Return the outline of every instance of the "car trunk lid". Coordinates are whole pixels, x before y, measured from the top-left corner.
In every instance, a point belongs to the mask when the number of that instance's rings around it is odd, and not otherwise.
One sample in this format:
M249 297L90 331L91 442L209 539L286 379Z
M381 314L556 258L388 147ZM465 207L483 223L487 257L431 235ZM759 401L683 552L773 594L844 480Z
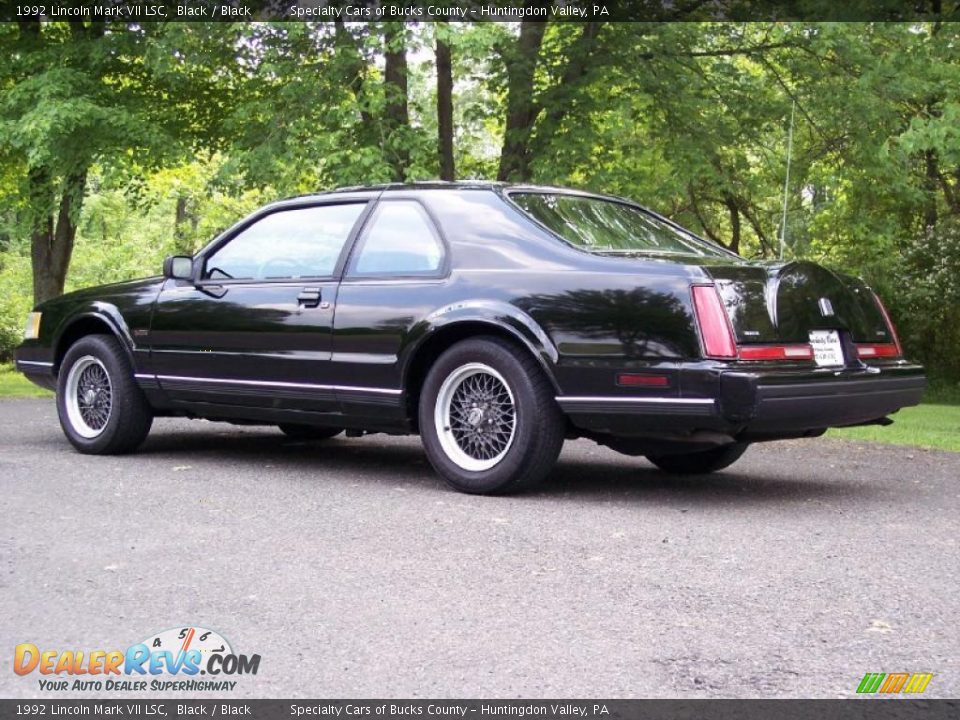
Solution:
M781 263L719 264L705 266L704 270L713 278L731 324L737 345L807 343L821 335L821 331L837 331L844 342L853 343L859 346L894 345L896 340L872 291L861 280L837 274L815 263L803 261Z

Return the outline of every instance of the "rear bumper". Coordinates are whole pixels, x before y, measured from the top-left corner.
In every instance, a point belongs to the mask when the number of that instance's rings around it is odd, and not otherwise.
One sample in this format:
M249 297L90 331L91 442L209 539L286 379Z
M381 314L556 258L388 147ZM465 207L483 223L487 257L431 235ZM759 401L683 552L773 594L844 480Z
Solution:
M828 428L870 423L881 419L901 408L918 404L927 385L922 366L899 362L853 370L753 370L693 367L679 370L680 386L692 390L691 396L680 395L671 397L631 396L600 397L559 396L557 402L575 425L584 430L621 436L682 435L703 431L723 433L739 440L761 440L816 434Z
M916 371L899 368L888 371L872 368L868 371L840 375L828 380L818 378L799 381L787 378L749 378L745 380L754 399L746 416L741 413L747 409L737 403L742 389L737 387L743 380L732 375L723 379L726 389L720 415L731 421L746 420L746 426L741 432L759 435L784 433L788 434L867 423L878 420L905 407L919 404L926 385L926 379L919 366L913 366Z

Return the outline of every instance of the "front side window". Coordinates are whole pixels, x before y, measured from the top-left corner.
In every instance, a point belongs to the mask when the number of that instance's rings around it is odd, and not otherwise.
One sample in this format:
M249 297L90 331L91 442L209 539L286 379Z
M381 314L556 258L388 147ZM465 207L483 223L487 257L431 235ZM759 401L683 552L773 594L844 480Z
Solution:
M240 232L207 259L204 274L206 280L268 280L328 277L333 274L337 261L354 225L365 207L363 203L315 206L279 211L266 216Z
M729 257L723 251L636 208L623 203L596 198L554 193L511 193L510 198L531 216L568 242L584 250L602 253L662 253Z
M419 203L412 201L384 201L378 207L365 231L351 265L350 276L413 275L429 275L437 273L440 269L443 257L443 246L430 218Z

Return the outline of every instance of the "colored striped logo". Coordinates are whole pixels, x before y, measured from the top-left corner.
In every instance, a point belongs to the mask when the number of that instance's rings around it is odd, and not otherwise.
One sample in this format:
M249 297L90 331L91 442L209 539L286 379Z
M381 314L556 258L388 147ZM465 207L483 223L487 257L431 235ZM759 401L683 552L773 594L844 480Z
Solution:
M866 673L860 683L856 692L860 694L870 694L879 693L886 694L909 693L922 693L933 678L933 673Z

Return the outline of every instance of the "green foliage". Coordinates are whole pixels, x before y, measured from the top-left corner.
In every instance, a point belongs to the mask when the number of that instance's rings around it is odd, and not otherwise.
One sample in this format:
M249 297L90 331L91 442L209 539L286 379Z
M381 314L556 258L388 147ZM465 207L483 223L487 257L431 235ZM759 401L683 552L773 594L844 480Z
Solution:
M0 362L10 360L12 351L21 342L27 314L32 306L31 276L29 256L18 249L8 249L0 254Z
M530 180L629 195L749 257L776 258L784 232L786 258L810 258L864 278L882 294L898 322L909 354L925 361L944 382L960 382L960 298L956 287L960 260L960 23L682 23L599 23L589 33L581 23L549 23L539 48L531 88L533 118L527 130ZM29 232L31 216L53 211L58 193L29 193L30 169L45 168L52 186L78 166L89 171L67 288L156 272L165 253L194 251L251 209L270 199L338 186L387 181L401 157L407 179L434 178L438 172L434 40L440 33L453 49L455 163L460 177L496 177L506 120L508 64L515 55L518 27L503 23L411 25L395 36L393 49L407 51L409 122L399 127L388 117L391 95L384 78L385 28L382 23L106 24L103 32L48 22L38 43L23 39L14 25L0 26L0 43L10 60L0 71L0 357L16 342L30 301ZM794 126L786 228L780 228L791 112Z
M894 311L900 320L899 326L905 343L914 350L918 358L937 370L944 378L960 379L960 324L957 313L960 303L960 218L951 218L926 231L906 247L896 289L887 293L887 297L895 300Z
M280 196L272 189L229 193L218 187L215 181L223 163L217 158L158 171L144 178L134 186L119 187L105 181L103 173L95 167L88 185L89 193L79 220L76 244L66 290L161 273L162 259L169 254L192 254L233 223L261 205ZM14 347L20 343L26 314L32 307L29 245L21 239L0 254L0 361L9 360ZM182 197L187 200L188 215L177 226L177 203Z

